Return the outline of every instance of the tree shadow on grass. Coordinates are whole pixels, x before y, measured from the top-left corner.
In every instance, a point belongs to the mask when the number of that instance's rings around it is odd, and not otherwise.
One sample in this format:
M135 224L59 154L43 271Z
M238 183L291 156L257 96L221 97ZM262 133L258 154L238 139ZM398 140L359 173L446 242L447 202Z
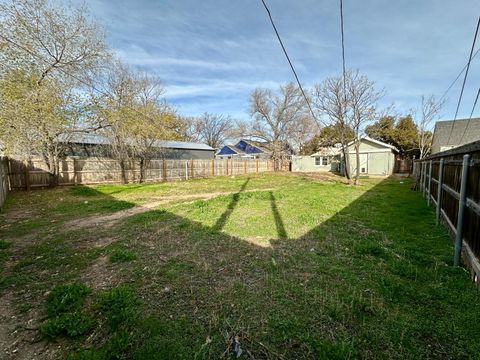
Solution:
M226 209L222 214L217 220L215 224L213 225L212 230L216 231L220 231L223 229L229 218L233 212L238 203L240 199L240 194L245 191L246 188L250 180L248 177L242 185L238 192L232 195L232 199L228 205Z

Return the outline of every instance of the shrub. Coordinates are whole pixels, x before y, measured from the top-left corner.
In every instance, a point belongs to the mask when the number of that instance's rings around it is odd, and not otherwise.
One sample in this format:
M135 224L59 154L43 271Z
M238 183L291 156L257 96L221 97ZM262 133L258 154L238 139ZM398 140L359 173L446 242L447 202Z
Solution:
M3 250L8 248L8 247L12 244L4 240L0 240L0 250Z
M121 286L112 289L101 294L98 303L100 310L104 313L111 328L114 329L118 328L121 324L128 324L132 323L136 315L136 308L138 304L137 298L133 290L126 286Z
M96 190L90 187L84 186L74 186L70 188L70 190L73 195L80 196L95 196L99 195L99 192Z
M47 300L47 311L50 316L53 316L79 309L83 304L87 295L92 291L84 284L78 283L73 284L69 284L56 286L49 294Z
M121 262L126 262L134 260L137 258L137 254L133 251L128 249L113 249L110 256L110 261L114 263Z
M62 314L51 319L41 326L40 330L43 336L49 339L53 339L60 335L64 335L70 337L76 337L84 334L92 330L95 325L95 320L91 317L81 312L74 312L72 313Z

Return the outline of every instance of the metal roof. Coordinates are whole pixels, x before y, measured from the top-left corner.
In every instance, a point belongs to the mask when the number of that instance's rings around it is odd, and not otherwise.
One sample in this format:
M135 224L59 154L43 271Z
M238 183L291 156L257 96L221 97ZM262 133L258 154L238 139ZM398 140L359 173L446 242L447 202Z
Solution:
M91 144L94 145L109 145L109 141L108 138L100 134L88 133L75 133L70 136L64 136L59 139L69 143ZM180 149L205 150L214 151L214 149L207 144L190 142L179 141L161 140L157 140L153 143L155 147L163 148Z

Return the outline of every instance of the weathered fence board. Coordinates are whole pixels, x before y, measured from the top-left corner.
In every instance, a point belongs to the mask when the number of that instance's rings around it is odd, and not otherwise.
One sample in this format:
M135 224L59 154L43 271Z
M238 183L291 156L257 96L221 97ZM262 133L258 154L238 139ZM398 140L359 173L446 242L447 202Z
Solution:
M202 178L214 176L228 176L273 171L275 168L273 160L246 159L181 160L149 160L145 162L142 182L154 182L184 180L195 178ZM59 185L118 183L122 183L122 172L119 162L113 159L103 158L68 158L60 162ZM40 159L32 159L27 162L18 161L13 159L8 159L8 177L11 189L28 189L38 187L45 187L49 185L49 176L45 162ZM126 174L128 182L140 182L141 172L140 162L136 160L125 164ZM284 161L276 167L284 171L289 171L289 161Z
M0 210L2 209L7 196L8 190L9 192L8 171L8 163L6 158L0 157Z
M458 264L461 253L472 272L472 277L476 283L480 284L480 267L478 259L480 258L480 140L455 149L435 154L427 158L418 160L415 165L415 175L418 182L420 191L437 206L436 215L437 224L441 219L445 222L452 236L456 241L454 256L454 263ZM431 171L428 170L431 163Z

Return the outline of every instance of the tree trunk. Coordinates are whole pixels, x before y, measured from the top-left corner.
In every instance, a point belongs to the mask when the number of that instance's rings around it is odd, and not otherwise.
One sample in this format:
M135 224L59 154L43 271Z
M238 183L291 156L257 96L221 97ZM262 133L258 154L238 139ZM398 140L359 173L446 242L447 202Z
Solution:
M123 159L121 160L120 161L121 177L123 185L128 183L128 177L126 171L125 160Z
M145 158L141 157L143 158L140 158L139 167L140 165L140 175L139 182L142 183L144 182L145 176Z
M354 185L359 185L360 169L360 141L358 138L355 145L356 161L356 173L354 181Z
M59 182L59 162L58 158L51 149L47 149L47 153L44 157L46 161L45 160L48 170L48 186L51 188L58 186Z
M348 147L344 144L342 142L342 150L343 160L344 172L345 176L350 183L351 178L350 175L350 171L349 166L350 164L348 152Z

